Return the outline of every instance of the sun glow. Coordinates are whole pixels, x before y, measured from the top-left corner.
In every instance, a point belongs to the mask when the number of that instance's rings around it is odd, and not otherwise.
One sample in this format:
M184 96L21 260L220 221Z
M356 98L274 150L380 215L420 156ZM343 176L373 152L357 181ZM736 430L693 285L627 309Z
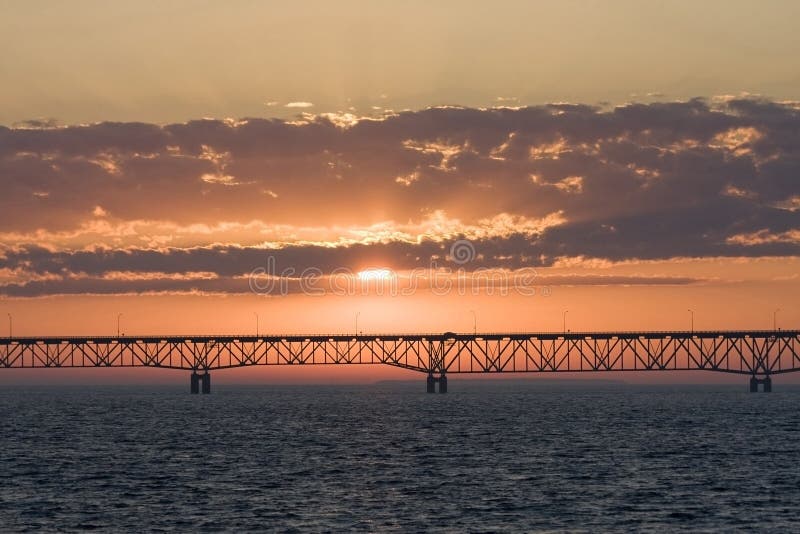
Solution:
M391 269L383 268L370 268L358 272L357 275L358 279L362 281L383 281L392 279L395 276Z

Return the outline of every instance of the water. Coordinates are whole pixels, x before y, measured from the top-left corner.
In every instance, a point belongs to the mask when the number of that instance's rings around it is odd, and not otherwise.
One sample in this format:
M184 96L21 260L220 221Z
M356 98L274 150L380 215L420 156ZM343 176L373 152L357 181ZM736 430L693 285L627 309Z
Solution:
M778 386L772 394L749 394L744 381L739 388L570 385L478 384L452 380L448 395L425 395L424 383L342 387L218 387L211 396L191 396L182 388L4 388L0 393L0 530L214 530L377 531L396 530L487 531L710 530L795 529L800 515L800 427L797 420L800 390Z

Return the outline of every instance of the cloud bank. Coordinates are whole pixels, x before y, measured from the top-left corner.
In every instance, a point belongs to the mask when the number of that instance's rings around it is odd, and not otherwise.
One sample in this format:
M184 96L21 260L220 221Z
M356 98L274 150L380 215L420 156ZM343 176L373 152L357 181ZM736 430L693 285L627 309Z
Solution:
M725 99L627 105L609 109L577 104L481 109L446 107L388 113L379 119L343 114L304 114L291 121L271 119L200 120L177 124L105 123L65 127L47 120L0 128L0 292L18 297L81 291L91 281L104 292L183 290L197 280L178 279L182 273L213 273L203 284L227 293L270 253L280 265L302 269L309 265L326 272L343 267L356 270L368 264L403 269L448 262L447 249L457 239L470 239L477 253L471 268L547 267L566 258L581 257L613 261L703 257L797 256L800 252L800 105L759 99ZM118 272L157 274L126 282L109 275Z

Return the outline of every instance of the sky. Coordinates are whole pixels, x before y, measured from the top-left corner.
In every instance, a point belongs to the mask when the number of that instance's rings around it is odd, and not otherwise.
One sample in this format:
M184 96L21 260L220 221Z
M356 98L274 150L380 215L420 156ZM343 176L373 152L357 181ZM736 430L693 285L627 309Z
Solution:
M114 334L118 323L126 334L254 332L257 320L261 333L558 330L732 328L798 328L800 247L800 35L796 31L800 3L788 1L627 2L195 2L142 3L6 1L0 6L0 176L0 310L15 335ZM394 371L337 371L337 380L394 377Z

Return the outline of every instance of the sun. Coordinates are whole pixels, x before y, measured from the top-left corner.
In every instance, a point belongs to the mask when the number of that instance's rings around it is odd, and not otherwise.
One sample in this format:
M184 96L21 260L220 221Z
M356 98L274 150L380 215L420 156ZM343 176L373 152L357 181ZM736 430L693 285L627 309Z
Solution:
M390 269L384 268L370 268L358 272L357 275L358 279L362 281L380 281L389 280L395 275Z

